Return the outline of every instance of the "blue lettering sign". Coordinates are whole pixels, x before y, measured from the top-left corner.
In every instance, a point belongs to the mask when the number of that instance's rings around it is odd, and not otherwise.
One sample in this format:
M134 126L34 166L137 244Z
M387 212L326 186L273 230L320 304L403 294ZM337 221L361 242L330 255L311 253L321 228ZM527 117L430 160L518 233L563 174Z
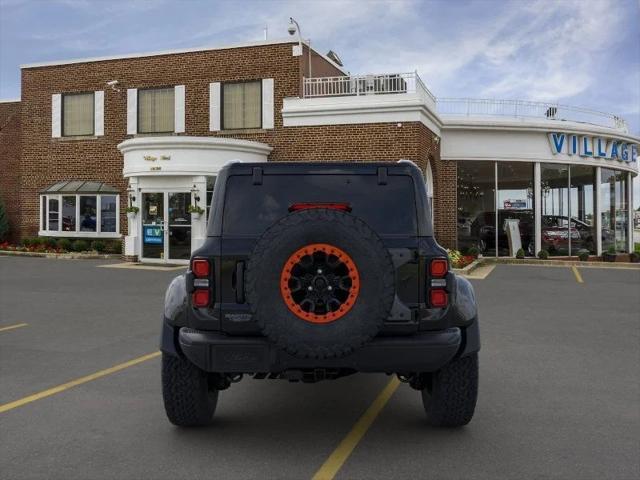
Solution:
M557 154L562 152L563 147L565 139L565 134L561 133L551 133L549 136L551 140L552 150L553 154Z
M637 162L638 150L638 148L636 144L633 144L631 147L631 162Z
M628 144L626 143L622 143L621 145L620 152L621 150L620 160L627 162L629 161L628 146Z
M611 149L610 158L613 159L617 159L619 158L618 147L618 142L614 140L612 140L611 143Z
M569 145L569 152L568 150L569 155L577 155L578 153L578 136L576 135L570 135L571 141Z
M155 245L163 245L163 230L162 226L146 225L143 228L143 238L144 244Z
M581 137L580 150L580 156L593 156L591 137L586 136L582 136L584 137Z
M596 147L595 151L594 156L599 157L606 157L606 141L602 138L597 138L596 141Z

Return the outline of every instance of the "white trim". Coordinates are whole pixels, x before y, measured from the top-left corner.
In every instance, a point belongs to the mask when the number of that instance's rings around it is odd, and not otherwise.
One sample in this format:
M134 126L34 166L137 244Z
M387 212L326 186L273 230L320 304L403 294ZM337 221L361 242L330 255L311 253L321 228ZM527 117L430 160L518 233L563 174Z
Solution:
M94 91L94 136L104 136L104 91Z
M118 55L95 57L82 58L25 64L20 65L21 69L35 68L52 66L115 60L178 54L208 51L254 47L283 44L299 43L297 39L280 39L278 40L273 40L239 43L221 46L206 46L193 48L179 49L172 49L160 51L135 53ZM306 45L308 42L302 41Z
M628 240L628 247L627 251L631 254L634 250L634 243L633 239L634 233L634 220L633 197L633 175L629 172L627 175L627 181L628 185L627 192L627 206L628 228L627 236Z
M127 89L127 135L133 135L137 134L137 112L138 107L137 94L137 89L133 88L131 89Z
M17 97L19 98L0 99L0 104L3 103L17 103L21 101L21 98Z
M121 237L120 230L120 193L96 193L68 192L70 193L49 194L45 193L39 194L39 204L40 216L39 231L38 235L43 236L47 236L87 238L117 238ZM80 230L80 197L96 197L96 231L84 231ZM101 222L102 196L116 196L116 232L101 232ZM66 231L62 230L62 197L75 197L75 231ZM49 230L49 198L57 199L58 203L58 230ZM46 230L42 230L42 216L46 215ZM42 200L43 196L46 200L46 211L42 212Z
M185 85L176 85L174 88L174 129L175 133L185 133Z
M38 236L49 237L76 238L90 238L103 239L101 238L110 239L121 238L121 234L118 233L108 232L103 233L82 231L45 231L39 230Z
M533 255L537 257L537 253L542 249L542 234L541 230L542 228L541 223L542 213L541 170L540 162L535 162L534 165L534 226L535 230L534 249Z
M601 193L601 167L596 167L596 176L595 181L596 185L595 206L594 205L595 211L596 239L596 253L598 256L602 255L602 231L601 208L602 204Z
M274 116L274 78L266 78L262 80L262 129L273 129L275 121Z
M62 94L52 94L51 99L51 134L52 138L58 138L62 137Z
M209 131L221 131L221 86L220 82L213 82L209 84Z

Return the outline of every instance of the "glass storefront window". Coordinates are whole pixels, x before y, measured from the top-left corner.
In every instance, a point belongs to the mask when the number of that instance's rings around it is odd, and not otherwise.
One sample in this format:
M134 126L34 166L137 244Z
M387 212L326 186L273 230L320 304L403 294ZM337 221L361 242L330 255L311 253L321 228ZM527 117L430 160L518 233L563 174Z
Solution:
M62 231L76 231L76 196L62 196Z
M206 218L208 223L208 221L212 203L213 193L216 179L215 175L207 178L206 197Z
M117 197L114 195L104 195L100 197L101 228L101 232L116 232L117 220Z
M541 164L541 247L553 256L569 254L569 169L568 165L554 164Z
M59 231L59 201L57 197L55 198L49 198L48 205L48 230L55 231Z
M574 256L582 249L588 250L592 254L597 254L597 248L596 242L597 236L596 227L594 219L595 213L595 168L590 166L570 165L570 196L569 200L571 223L570 254Z
M95 196L80 196L80 231L96 232L96 219L97 205Z
M476 248L484 255L491 256L495 255L495 163L487 161L460 161L457 165L457 219L458 249L465 251L472 247Z
M628 177L626 173L618 171L602 168L601 173L600 198L600 205L602 229L602 246L603 252L626 252L628 247L628 228L629 216L627 200L628 198Z
M533 255L535 250L534 185L534 172L533 163L525 162L498 162L497 166L498 174L498 195L497 199L498 219L497 227L498 231L498 256L514 256L521 247L526 254Z

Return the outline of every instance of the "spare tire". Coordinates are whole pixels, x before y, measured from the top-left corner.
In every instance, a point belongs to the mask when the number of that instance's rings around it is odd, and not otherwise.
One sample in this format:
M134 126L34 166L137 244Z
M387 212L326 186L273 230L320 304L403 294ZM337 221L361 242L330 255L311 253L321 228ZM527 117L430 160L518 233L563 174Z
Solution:
M253 313L265 336L282 349L293 355L303 358L327 358L344 356L365 344L378 333L392 306L395 294L395 272L389 253L376 233L362 220L348 213L324 208L316 208L291 213L267 229L257 242L247 266L245 292Z

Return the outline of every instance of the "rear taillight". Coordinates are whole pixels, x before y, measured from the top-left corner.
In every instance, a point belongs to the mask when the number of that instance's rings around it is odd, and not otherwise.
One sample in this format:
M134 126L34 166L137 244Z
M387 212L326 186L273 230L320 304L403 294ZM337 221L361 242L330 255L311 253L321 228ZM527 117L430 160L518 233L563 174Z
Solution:
M446 278L449 268L448 260L443 258L435 258L437 259L432 259L429 265L428 287L429 297L429 305L433 308L445 308L448 304L448 294L446 290L447 282Z
M352 207L347 203L331 203L333 202L325 203L306 203L297 203L293 204L289 207L289 211L292 212L303 210L312 209L322 209L320 208L329 209L350 212Z
M212 292L212 286L210 282L211 265L208 259L197 258L192 260L191 265L191 271L193 274L193 285L194 289L192 295L192 305L197 308L203 308L209 306L211 302Z

